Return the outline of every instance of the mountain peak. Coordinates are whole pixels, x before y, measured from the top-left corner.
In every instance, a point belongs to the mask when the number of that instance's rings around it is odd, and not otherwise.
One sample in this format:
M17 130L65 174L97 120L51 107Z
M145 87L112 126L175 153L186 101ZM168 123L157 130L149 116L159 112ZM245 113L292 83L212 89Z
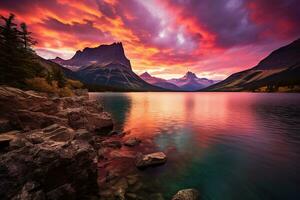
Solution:
M112 63L115 64L120 64L120 66L123 66L131 70L131 66L130 62L125 55L124 49L122 43L120 42L116 42L108 45L106 44L91 48L89 47L84 48L81 52L81 50L76 51L75 55L70 59L64 61L60 63L64 65L75 66L88 66L92 65L105 66Z
M141 77L144 78L151 78L152 77L147 71L143 73L139 76Z
M190 71L188 71L184 76L183 78L190 79L198 78L195 73L194 73Z

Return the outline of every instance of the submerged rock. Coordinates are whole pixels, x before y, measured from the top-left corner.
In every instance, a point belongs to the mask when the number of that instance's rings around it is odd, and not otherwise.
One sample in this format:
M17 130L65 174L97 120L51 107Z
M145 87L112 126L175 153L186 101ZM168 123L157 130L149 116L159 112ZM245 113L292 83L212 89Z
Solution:
M162 152L157 152L153 153L144 155L140 153L137 155L135 163L136 167L141 168L147 168L145 167L160 165L165 163L167 159L166 155Z
M195 189L184 189L179 191L173 196L172 200L200 200L200 196L199 192Z
M141 140L137 138L131 138L127 140L124 142L125 147L126 146L132 147L137 145L141 143Z

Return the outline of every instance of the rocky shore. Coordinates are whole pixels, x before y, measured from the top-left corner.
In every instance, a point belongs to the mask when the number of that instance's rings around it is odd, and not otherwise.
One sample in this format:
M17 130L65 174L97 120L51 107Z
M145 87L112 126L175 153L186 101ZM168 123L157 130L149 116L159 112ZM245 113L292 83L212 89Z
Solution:
M62 98L49 96L46 94L29 91L23 91L15 88L7 87L0 87L0 161L0 199L90 199L98 197L98 184L97 151L95 142L98 134L103 132L104 129L110 129L114 126L110 115L104 112L101 106L98 102L89 100L87 91L82 91L80 96Z
M163 195L154 188L147 187L141 180L140 169L161 165L167 161L167 156L162 152L154 152L147 154L140 153L139 147L148 141L142 141L138 138L131 138L128 132L119 133L112 131L113 122L109 114L105 112L98 101L89 99L87 90L76 91L77 96L61 98L31 91L25 91L9 87L0 87L0 192L0 199L103 199L111 200L140 199L163 200ZM185 190L175 195L173 199L199 199L194 190Z

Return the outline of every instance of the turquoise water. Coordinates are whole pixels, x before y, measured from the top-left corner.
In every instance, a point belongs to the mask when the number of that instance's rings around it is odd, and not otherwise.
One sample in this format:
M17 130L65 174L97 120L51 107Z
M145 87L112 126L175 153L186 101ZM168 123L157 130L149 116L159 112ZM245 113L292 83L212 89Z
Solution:
M144 141L152 141L151 146L140 150L145 152L162 151L167 154L168 160L165 165L140 172L143 182L151 186L149 193L153 190L163 193L165 198L169 199L177 190L184 188L197 188L204 199L217 200L252 200L281 199L296 200L300 199L300 94L272 94L250 93L91 93L91 97L98 99L103 103L105 110L111 113L116 124L115 129L121 131L130 131L130 137L135 136L140 138Z

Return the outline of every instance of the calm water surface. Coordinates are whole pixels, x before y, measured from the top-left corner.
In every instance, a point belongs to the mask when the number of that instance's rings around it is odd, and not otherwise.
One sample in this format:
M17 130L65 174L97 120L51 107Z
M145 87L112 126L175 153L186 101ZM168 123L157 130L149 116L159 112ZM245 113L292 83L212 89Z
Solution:
M145 170L141 174L144 183L164 194L166 199L170 198L178 190L184 188L197 188L205 199L218 200L250 200L281 199L296 200L300 199L300 94L270 94L248 93L91 93L91 97L99 99L104 105L105 110L111 113L116 124L115 130L130 130L130 137L135 136L141 138L145 141L153 141L151 148L144 148L145 153L156 151L164 151L168 157L167 163L162 166Z

